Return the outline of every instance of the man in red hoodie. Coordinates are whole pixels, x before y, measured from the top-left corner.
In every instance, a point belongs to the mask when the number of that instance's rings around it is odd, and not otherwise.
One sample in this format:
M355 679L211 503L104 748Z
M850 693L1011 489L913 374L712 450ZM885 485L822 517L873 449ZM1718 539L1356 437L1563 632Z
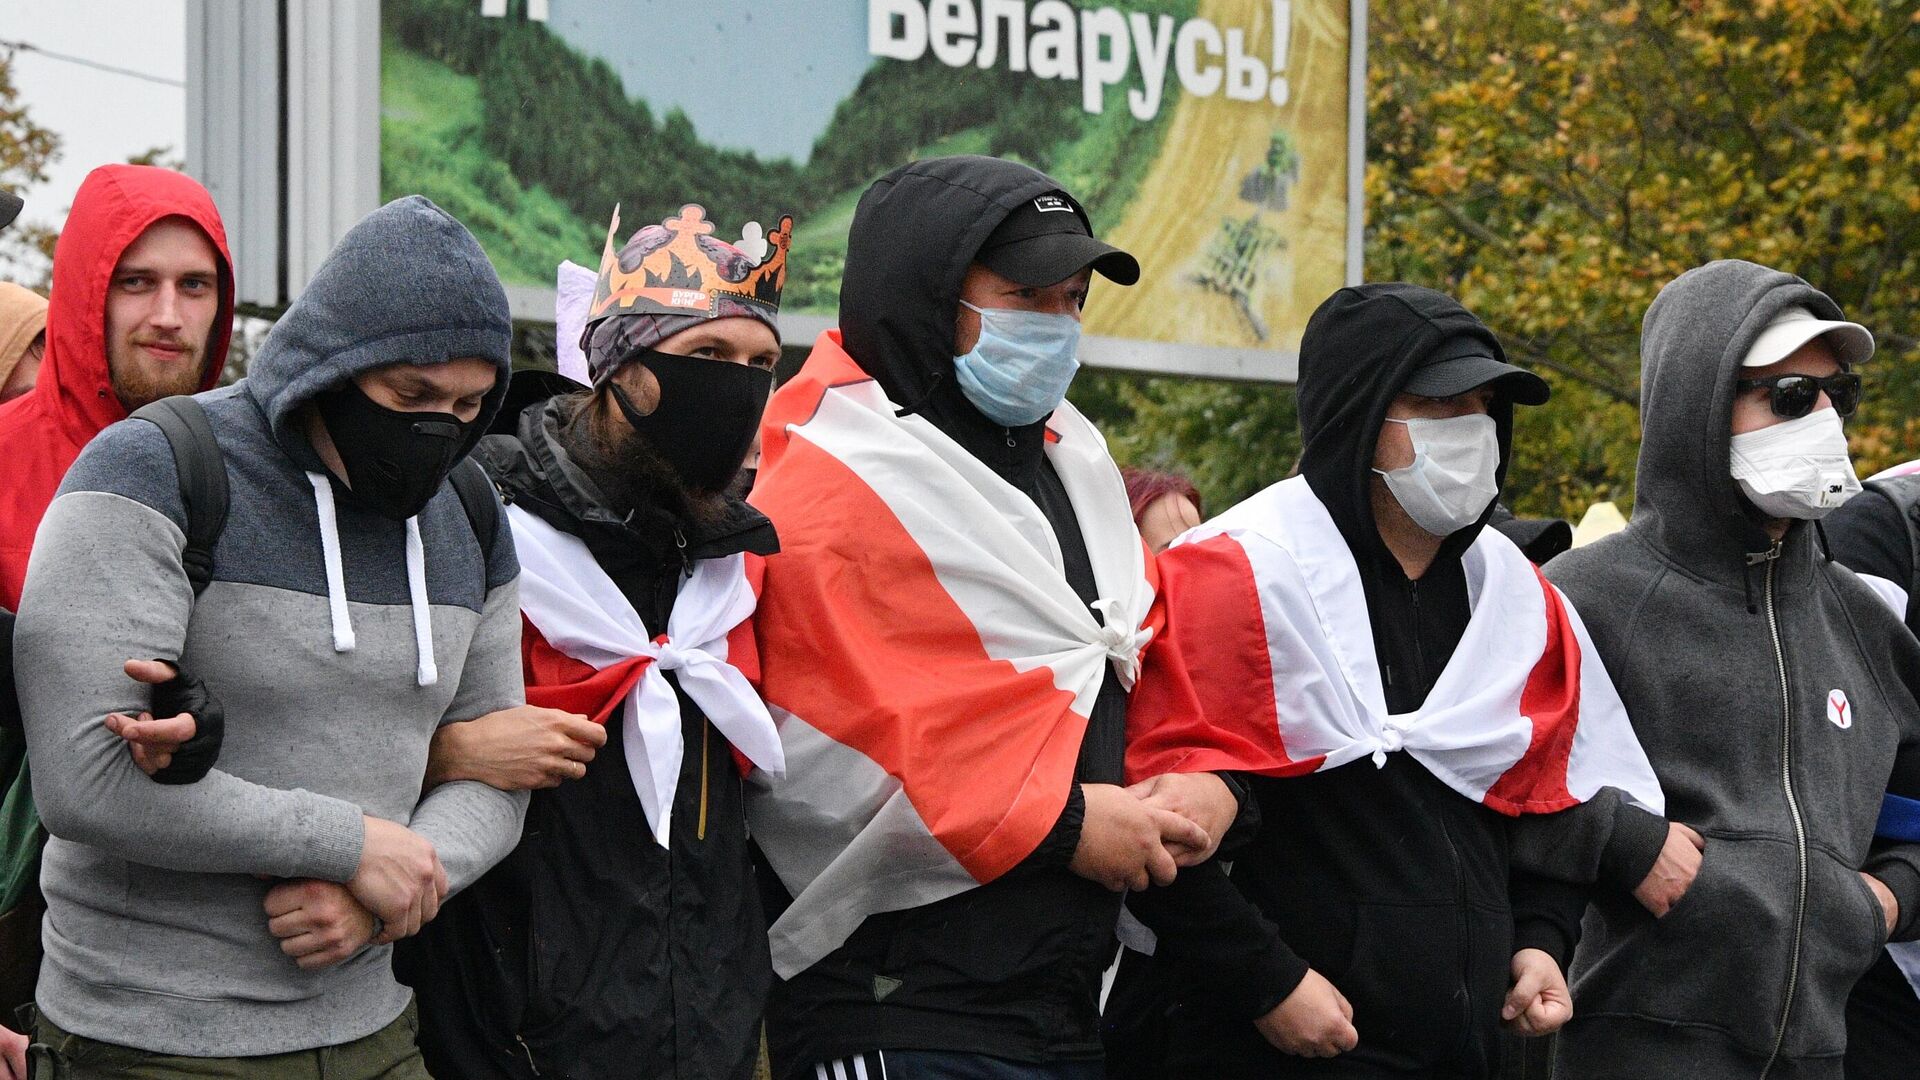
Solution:
M218 382L226 358L234 302L232 269L222 222L206 188L182 173L148 166L108 165L91 171L78 192L56 249L43 359L35 389L0 406L0 461L5 463L5 482L0 484L0 609L17 609L35 532L69 466L94 435L154 399L210 389ZM0 733L0 958L0 1020L30 992L39 943L36 877L42 834L31 804L27 769L13 733Z
M80 187L56 251L44 357L35 390L0 407L0 461L7 462L7 483L0 487L0 607L16 609L35 530L69 465L95 434L151 400L213 388L224 366L233 309L233 281L223 226L209 194L198 182L176 171L144 166L110 165L93 170Z

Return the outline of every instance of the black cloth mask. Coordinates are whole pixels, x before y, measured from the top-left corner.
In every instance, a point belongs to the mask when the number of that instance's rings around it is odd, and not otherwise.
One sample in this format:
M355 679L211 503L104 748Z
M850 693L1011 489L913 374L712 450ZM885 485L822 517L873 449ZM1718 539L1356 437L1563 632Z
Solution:
M392 410L372 401L351 379L342 386L313 398L345 469L349 501L381 516L403 521L418 514L426 506L469 445L470 426L451 413Z
M735 477L745 459L773 386L774 373L766 368L644 350L631 359L651 370L659 385L659 402L651 413L641 414L618 384L608 384L616 403L638 435L672 467L688 490L702 493L723 491Z

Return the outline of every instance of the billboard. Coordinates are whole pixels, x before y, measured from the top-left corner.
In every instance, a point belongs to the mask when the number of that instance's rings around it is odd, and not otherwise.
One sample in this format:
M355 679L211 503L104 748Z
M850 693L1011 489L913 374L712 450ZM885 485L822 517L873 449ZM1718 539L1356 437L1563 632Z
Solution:
M1300 334L1312 309L1335 288L1361 280L1365 0L523 0L287 0L261 5L188 0L188 169L207 184L227 221L242 302L268 311L289 303L352 222L387 199L418 191L434 199L471 227L504 277L516 319L551 321L556 264L566 259L594 267L616 203L628 232L697 201L727 235L792 214L796 224L781 322L786 341L801 344L832 323L853 208L870 181L904 161L937 154L990 153L1024 160L1054 175L1087 206L1099 234L1138 255L1145 275L1135 288L1095 287L1081 357L1090 366L1231 378L1291 381Z
M1357 66L1356 7L1348 0L717 0L693 6L644 0L382 0L380 11L379 175L382 199L418 192L434 198L473 230L528 314L537 314L562 259L596 266L611 209L620 203L625 232L700 202L723 233L796 217L784 311L801 331L831 324L854 204L873 178L914 157L977 152L1018 158L1051 173L1084 202L1100 235L1138 255L1146 272L1138 287L1097 289L1088 314L1089 363L1256 378L1288 378L1306 317L1327 294L1358 277Z

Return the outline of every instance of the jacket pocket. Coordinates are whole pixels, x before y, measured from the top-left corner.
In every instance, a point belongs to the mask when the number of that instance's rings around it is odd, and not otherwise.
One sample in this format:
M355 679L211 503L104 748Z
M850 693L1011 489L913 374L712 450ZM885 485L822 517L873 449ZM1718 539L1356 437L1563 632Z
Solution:
M1467 970L1467 942L1461 909L1452 904L1388 904L1356 903L1351 961L1332 981L1354 1007L1354 1022L1363 1046L1394 1051L1421 1062L1437 1062L1458 1047L1471 1021Z
M1801 977L1784 1050L1795 1055L1839 1054L1845 1047L1845 1005L1854 984L1876 961L1886 942L1884 911L1858 872L1819 847L1809 849L1809 873Z
M1772 1051L1791 966L1796 931L1795 910L1799 878L1794 844L1781 838L1707 836L1700 869L1685 895L1658 920L1630 897L1613 898L1597 907L1603 930L1581 946L1574 997L1575 1016L1628 1015L1720 1030L1747 1052L1764 1056Z

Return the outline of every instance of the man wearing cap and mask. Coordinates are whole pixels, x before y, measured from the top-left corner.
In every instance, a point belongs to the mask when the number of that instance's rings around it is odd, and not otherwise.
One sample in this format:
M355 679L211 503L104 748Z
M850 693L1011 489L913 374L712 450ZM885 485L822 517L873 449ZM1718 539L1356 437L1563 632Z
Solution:
M1414 285L1382 284L1343 289L1318 308L1302 339L1298 388L1304 449L1298 472L1183 536L1160 557L1168 620L1134 697L1129 772L1205 768L1246 770L1263 826L1234 859L1231 880L1209 865L1128 901L1142 920L1268 926L1266 933L1236 932L1239 956L1204 953L1162 935L1150 974L1171 992L1165 1076L1487 1077L1498 1066L1500 1026L1538 1036L1563 1024L1571 1007L1562 973L1585 894L1543 876L1550 869L1578 881L1583 867L1522 867L1509 838L1519 821L1551 822L1638 884L1661 847L1660 790L1574 612L1507 538L1485 526L1506 471L1514 406L1543 404L1549 389L1539 377L1505 363L1493 333L1450 297ZM1632 803L1654 828L1630 836L1612 825Z
M1094 274L1123 285L1138 279L1136 260L1093 237L1085 212L1052 178L1012 161L963 156L915 162L880 178L863 196L852 224L837 329L821 336L802 371L773 398L753 500L780 529L782 552L768 559L755 625L763 694L780 724L787 776L750 778L749 823L767 862L775 974L767 1026L777 1077L1102 1077L1096 1016L1101 973L1113 954L1120 895L1204 857L1240 809L1228 783L1210 775L1170 778L1158 788L1122 788L1126 700L1156 618L1150 561L1132 523L1123 483L1099 433L1063 398L1076 368L1081 313Z
M1642 339L1642 437L1633 518L1625 531L1555 559L1547 573L1579 606L1667 794L1672 813L1704 837L1703 862L1681 902L1659 918L1614 897L1596 896L1572 973L1579 1012L1561 1035L1558 1074L1575 1078L1643 1077L1681 1069L1697 1077L1841 1077L1848 993L1892 941L1920 935L1920 844L1876 836L1884 795L1920 796L1920 645L1870 588L1823 550L1818 521L1858 491L1841 422L1860 402L1859 364L1872 354L1872 336L1845 318L1832 300L1796 276L1732 259L1698 267L1665 286L1645 315Z
M523 657L529 702L557 710L542 717L495 717L445 729L435 745L428 783L465 779L534 792L523 841L510 857L451 905L401 960L422 1001L421 1046L435 1075L466 1078L642 1076L664 1080L745 1080L754 1074L768 973L767 940L742 817L741 767L781 772L779 737L741 670L752 671L751 642L729 640L755 606L747 565L779 548L768 519L729 493L773 386L779 343L776 319L792 219L764 237L756 225L736 245L720 241L698 205L676 215L641 229L616 252L617 210L596 283L576 291L583 311L561 310L557 323L580 334L583 353L563 352L562 375L520 372L499 426L476 452L503 493L522 566Z

